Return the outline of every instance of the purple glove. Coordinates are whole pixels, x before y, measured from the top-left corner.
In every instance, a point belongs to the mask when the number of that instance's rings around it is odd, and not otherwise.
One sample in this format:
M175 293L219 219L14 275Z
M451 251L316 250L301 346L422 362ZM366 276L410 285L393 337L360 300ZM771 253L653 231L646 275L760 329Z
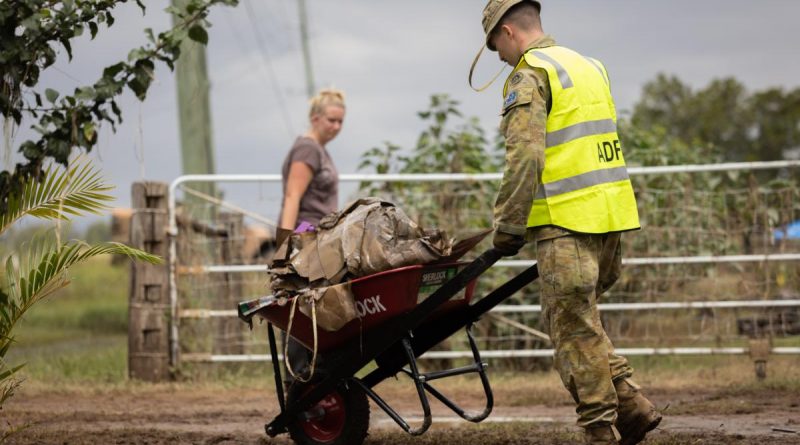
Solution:
M297 226L297 227L294 231L294 233L298 234L300 233L311 232L315 230L315 227L310 223L304 220Z

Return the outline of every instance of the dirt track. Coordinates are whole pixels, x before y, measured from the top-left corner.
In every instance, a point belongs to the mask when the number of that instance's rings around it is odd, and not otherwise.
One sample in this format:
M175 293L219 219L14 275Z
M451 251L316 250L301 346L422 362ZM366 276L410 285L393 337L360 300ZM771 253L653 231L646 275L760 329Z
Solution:
M262 390L250 392L243 389L189 389L182 387L163 386L154 388L120 390L102 393L89 391L23 390L0 412L1 424L29 426L12 436L7 443L34 444L86 444L90 443L147 444L200 443L208 444L291 444L285 436L270 440L264 435L263 424L276 414L276 399ZM800 433L777 432L774 428L800 432L800 396L779 391L762 390L748 393L728 394L718 392L685 394L656 390L650 396L660 407L669 404L664 422L646 443L661 444L800 444ZM502 405L504 400L513 400L513 394L500 391L496 395L496 407L489 420L512 423L477 425L451 419L454 415L437 402L433 404L435 420L431 431L418 439L407 436L373 404L369 444L501 444L561 444L576 443L578 436L575 430L573 408L560 399L549 405L515 406ZM407 393L389 388L387 400L400 408L404 415L413 417L420 411ZM482 404L476 394L467 393L466 405L477 408Z

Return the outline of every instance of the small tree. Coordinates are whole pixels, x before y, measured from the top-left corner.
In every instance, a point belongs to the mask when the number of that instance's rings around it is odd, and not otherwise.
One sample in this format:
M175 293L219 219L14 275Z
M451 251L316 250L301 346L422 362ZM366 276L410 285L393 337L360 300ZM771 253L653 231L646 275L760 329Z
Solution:
M796 148L800 145L800 89L785 91L779 88L771 88L750 94L741 82L733 78L714 79L704 88L694 90L675 76L660 74L644 86L642 95L635 105L631 119L633 126L642 130L660 127L668 138L693 146L712 144L718 148L726 161L753 161L782 159L784 150Z
M32 127L39 135L38 139L23 141L18 147L25 159L11 171L0 171L0 236L23 216L51 220L67 220L72 216L102 212L111 198L106 193L110 188L87 160L69 163L75 150L90 152L97 142L97 130L105 122L113 129L123 120L117 99L127 88L143 101L154 77L155 64L160 61L172 68L179 57L181 45L187 38L204 44L208 41L206 16L214 4L235 5L238 0L185 0L182 8L167 8L177 18L175 27L156 36L151 29L145 30L149 44L131 51L126 59L104 69L99 79L93 85L78 88L69 96L49 88L38 88L40 74L55 63L59 46L72 58L71 40L88 31L94 39L101 26L111 27L114 23L113 8L129 0L0 0L0 113L6 122L5 129L21 124L26 116L36 122ZM27 247L6 253L4 273L0 278L0 405L12 395L20 383L12 377L23 365L9 365L5 358L14 341L13 330L24 314L33 306L69 283L67 272L71 266L101 254L124 254L141 261L160 262L159 258L118 243L87 244L81 241L60 242L58 231L53 235L33 238ZM145 7L141 0L135 0L144 13Z
M160 258L118 243L108 242L89 245L81 241L59 242L57 234L35 237L18 252L12 252L4 262L4 272L0 281L0 407L13 393L19 382L11 378L23 365L12 366L4 359L14 342L13 329L29 309L69 283L67 274L70 267L98 255L109 254L123 254L135 259L156 263L160 262ZM42 182L29 181L19 194L13 193L9 196L7 211L0 216L0 235L25 216L49 220L69 220L71 215L77 216L89 213L97 214L107 208L105 204L114 198L104 193L111 189L87 161L74 163L65 171L51 167L44 170Z
M372 168L377 173L495 173L503 170L503 158L492 155L484 132L476 118L465 119L460 125L452 126L452 119L464 117L458 109L459 103L443 93L431 96L429 108L417 114L428 126L421 132L415 148L406 155L402 155L402 148L389 142L385 142L385 148L375 147L363 154L359 169ZM472 229L491 226L491 206L486 205L486 197L496 194L496 185L483 182L469 183L465 182L425 183L411 183L373 184L368 182L361 185L361 189L397 202L422 225L434 225L451 233L455 233L464 229Z

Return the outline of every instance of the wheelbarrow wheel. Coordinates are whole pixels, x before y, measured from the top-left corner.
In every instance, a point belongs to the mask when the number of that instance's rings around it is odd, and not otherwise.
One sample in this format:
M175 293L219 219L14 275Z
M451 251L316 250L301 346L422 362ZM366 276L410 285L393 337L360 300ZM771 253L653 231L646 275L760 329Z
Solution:
M346 388L341 387L328 395L301 416L302 417L288 427L291 438L299 445L361 445L366 438L369 425L370 412L368 399L363 390L353 385ZM309 388L308 384L295 384L289 389L288 400L295 400L307 392Z

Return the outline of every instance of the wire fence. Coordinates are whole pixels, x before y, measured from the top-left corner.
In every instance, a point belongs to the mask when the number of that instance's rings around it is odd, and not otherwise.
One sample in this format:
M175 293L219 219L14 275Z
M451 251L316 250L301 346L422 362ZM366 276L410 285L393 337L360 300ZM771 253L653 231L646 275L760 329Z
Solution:
M799 160L782 162L636 168L630 168L644 229L624 235L624 276L603 296L600 306L604 325L616 346L629 355L696 354L744 354L749 338L772 338L775 353L800 353L800 241L787 230L793 222L800 221ZM266 269L275 228L268 224L276 219L281 196L279 175L195 175L178 178L170 187L170 231L172 235L171 284L174 320L171 352L185 361L246 361L266 359L266 332L259 325L253 334L235 318L235 302L268 294ZM424 227L441 227L457 238L491 225L491 206L499 174L415 175L341 175L342 184L360 184L349 196L377 195L393 201ZM548 339L539 330L538 285L534 283L505 302L477 325L476 334L487 358L495 358L511 368L530 368L552 353ZM528 246L517 258L501 262L479 279L478 296L497 286L534 261L534 246ZM454 339L442 349L425 354L428 358L446 360L461 357L466 347ZM200 196L190 188L200 182L214 182L221 197ZM475 250L490 247L486 241Z

